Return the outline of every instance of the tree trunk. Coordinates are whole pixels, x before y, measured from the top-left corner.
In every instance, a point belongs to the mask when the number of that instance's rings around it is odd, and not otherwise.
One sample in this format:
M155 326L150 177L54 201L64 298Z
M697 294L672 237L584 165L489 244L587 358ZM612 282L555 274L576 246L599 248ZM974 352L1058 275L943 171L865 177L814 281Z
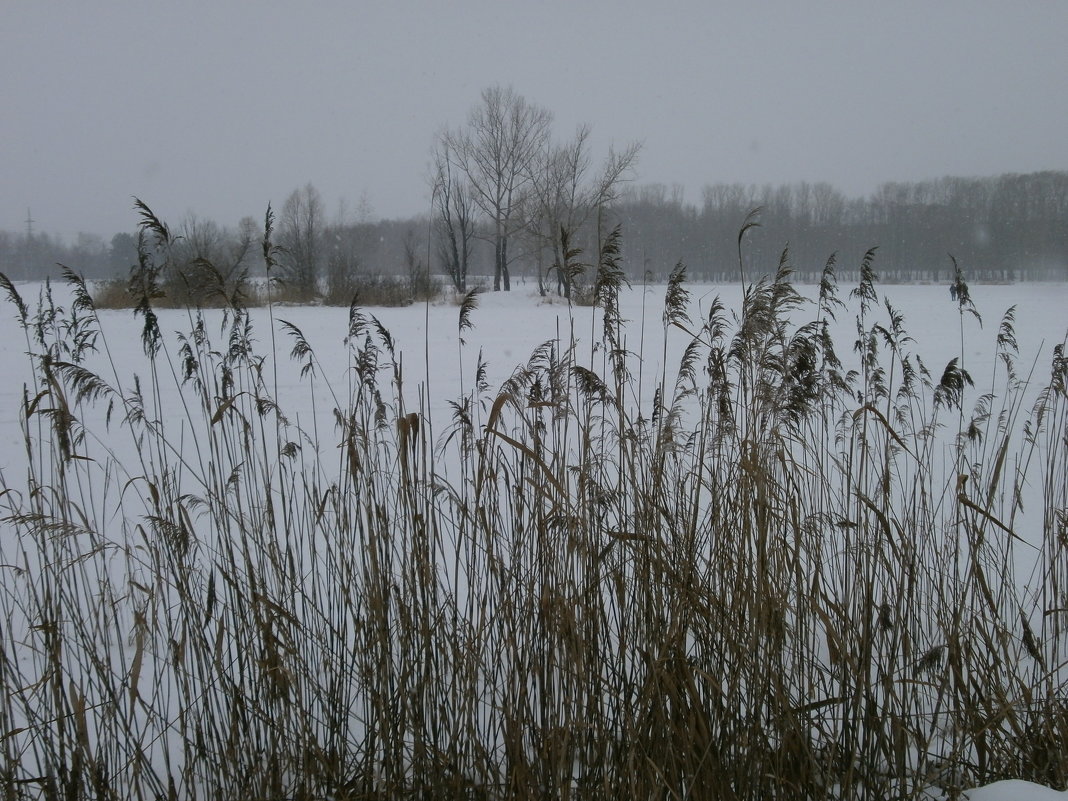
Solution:
M502 253L503 241L499 230L495 237L494 272L494 291L501 291L502 266Z
M507 238L502 238L501 249L501 272L503 279L503 287L505 291L510 291L510 277L507 256Z

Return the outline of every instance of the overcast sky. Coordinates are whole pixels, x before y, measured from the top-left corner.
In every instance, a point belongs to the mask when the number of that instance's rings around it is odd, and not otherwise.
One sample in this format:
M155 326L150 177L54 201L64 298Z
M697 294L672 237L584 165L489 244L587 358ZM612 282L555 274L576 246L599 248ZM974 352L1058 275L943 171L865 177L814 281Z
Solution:
M261 218L268 201L279 207L292 189L311 181L321 192L332 217L367 200L377 217L409 216L427 210L427 155L436 130L461 124L485 87L499 82L555 113L555 135L564 140L582 121L592 124L597 158L611 145L642 141L638 181L685 185L686 198L699 203L701 186L715 182L771 183L827 180L850 195L867 195L882 181L1068 168L1068 2L945 0L914 2L708 2L510 2L506 0L395 2L324 0L317 2L159 2L3 0L0 27L0 229L23 231L28 207L38 229L67 235L83 230L107 236L136 226L132 197L142 198L163 218L177 223L188 211L233 226L246 214Z

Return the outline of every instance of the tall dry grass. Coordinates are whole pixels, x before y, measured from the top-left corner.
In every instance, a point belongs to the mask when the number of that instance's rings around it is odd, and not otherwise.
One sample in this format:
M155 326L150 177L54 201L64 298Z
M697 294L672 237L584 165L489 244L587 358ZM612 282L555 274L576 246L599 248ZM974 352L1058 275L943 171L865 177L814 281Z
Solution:
M114 363L85 283L68 271L75 301L61 309L46 292L33 309L5 279L34 369L20 412L27 472L2 477L0 791L8 799L732 798L911 798L1012 776L1064 787L1068 779L1068 698L1065 687L1068 364L1059 345L1045 374L1022 375L1010 310L997 329L998 373L990 387L974 388L962 357L933 372L915 352L900 312L878 297L874 250L864 258L859 286L843 294L828 262L814 309L793 288L786 253L773 278L748 284L738 310L716 303L694 320L681 264L672 275L661 325L689 341L674 369L652 376L619 313L618 239L603 248L594 283L601 346L579 354L573 330L549 336L500 388L487 386L484 365L459 347L466 382L447 427L429 417L428 386L407 374L388 331L363 309L349 310L347 385L331 387L304 332L273 316L269 332L255 331L239 297L231 297L220 335L194 310L175 351L161 333L152 307L154 271L166 256L168 231L145 212L138 313L151 371L134 378ZM288 349L298 364L313 408L329 396L336 426L328 431L287 411L272 355ZM856 320L856 369L847 370L827 331L836 314ZM1017 532L1024 483L1039 484L1042 508L1025 510L1038 539L1025 544ZM958 270L951 312L977 314ZM476 293L459 306L458 334L478 321ZM1025 378L1046 384L1033 407L1023 406ZM1038 548L1035 573L1017 575L1018 555ZM263 248L269 269L275 255L269 214ZM116 457L120 440L135 444L136 460Z

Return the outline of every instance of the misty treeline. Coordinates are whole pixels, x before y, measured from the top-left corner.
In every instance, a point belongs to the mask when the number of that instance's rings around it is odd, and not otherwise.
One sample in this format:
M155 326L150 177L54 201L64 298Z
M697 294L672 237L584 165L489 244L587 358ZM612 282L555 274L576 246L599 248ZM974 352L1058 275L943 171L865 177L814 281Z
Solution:
M830 254L837 252L840 272L844 277L872 243L878 245L880 272L886 281L945 280L952 268L947 254L951 252L976 280L1068 280L1068 172L1044 172L980 178L947 178L917 183L886 183L868 198L849 198L827 183L771 185L714 184L705 188L700 206L686 200L680 188L657 184L623 186L600 222L602 233L622 225L625 269L632 280L640 280L647 270L654 279L665 276L680 259L695 280L731 281L738 278L736 251L738 231L749 210L760 208L760 227L748 230L747 247L753 263L765 263L788 243L800 279L814 279ZM489 284L495 271L494 243L472 218L465 272L456 274L448 253L454 246L440 220L434 221L430 248L426 215L405 219L372 219L366 211L348 218L326 213L313 185L291 194L316 208L304 238L306 259L327 287L343 285L349 276L360 273L407 277L410 271L424 269L429 254L431 271L466 286L468 274ZM109 239L81 233L71 242L50 234L0 231L0 270L14 278L30 280L59 275L56 264L70 265L91 279L123 277L137 260L137 234L119 232ZM246 217L234 228L189 214L174 226L180 262L204 258L228 271L247 268L251 275L262 274L262 219ZM551 292L557 290L552 249L560 245L543 229L522 230L509 273L534 282L540 274ZM574 238L592 259L596 220L587 220ZM301 254L299 230L282 237ZM546 248L530 247L538 237Z
M879 272L884 281L938 281L952 278L951 253L976 281L1068 280L1068 172L1044 172L977 178L948 177L915 183L884 183L868 198L849 198L827 183L753 186L718 184L705 187L700 206L686 202L680 188L657 185L636 187L624 194L614 211L626 234L626 266L632 278L647 270L662 279L676 261L684 261L692 278L714 281L738 280L737 239L741 224L751 210L758 209L760 226L746 231L746 250L752 264L772 264L787 244L798 280L814 282L831 254L837 254L839 276L853 278L869 246L878 246Z
M341 210L329 215L319 192L311 183L292 191L280 206L270 210L274 241L278 244L276 276L296 298L308 299L317 294L329 301L335 294L346 305L352 298L351 292L342 298L359 276L397 276L426 272L427 217L404 220L374 220L364 203L351 215ZM191 212L167 225L169 274L159 276L164 286L194 294L197 286L205 283L209 271L228 284L264 276L266 268L262 246L268 214L244 217L233 228ZM61 277L60 265L70 266L89 280L123 280L139 264L139 233L121 232L107 240L95 235L79 234L73 244L46 233L13 233L0 231L0 271L16 280L40 280ZM137 230L138 215L131 209L132 229Z
M402 303L435 293L439 278L463 293L473 284L508 291L514 278L535 284L542 294L586 292L607 247L623 246L618 261L631 281L664 280L678 262L684 262L692 279L722 282L760 277L739 274L738 231L745 224L749 260L754 264L774 264L786 245L799 281L815 281L833 253L845 279L873 245L879 248L880 273L885 281L938 281L949 277L952 255L976 281L1068 280L1068 173L1052 171L973 178L951 177L912 183L886 183L867 198L849 198L828 183L767 185L711 184L704 188L699 204L686 199L681 187L634 183L640 146L636 143L595 156L588 124L562 137L553 130L553 114L509 88L487 87L461 126L439 130L432 139L427 176L429 205L423 214L396 220L375 219L368 203L330 213L313 183L295 189L278 205L229 227L191 213L171 224L163 283L173 299L195 301L205 285L237 285L266 271L262 244L268 225L278 248L272 261L273 275L294 300L346 304L380 280L395 290L386 300ZM23 233L0 232L0 271L18 280L57 277L61 263L92 279L124 278L139 261L138 234L121 232L108 239L80 233L73 243L29 229Z

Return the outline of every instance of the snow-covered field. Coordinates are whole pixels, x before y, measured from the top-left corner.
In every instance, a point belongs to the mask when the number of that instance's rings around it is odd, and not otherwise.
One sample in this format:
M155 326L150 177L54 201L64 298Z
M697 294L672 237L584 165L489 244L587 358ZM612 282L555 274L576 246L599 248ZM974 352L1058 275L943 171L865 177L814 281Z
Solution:
M587 307L572 307L559 298L542 298L522 283L513 293L482 293L470 318L472 329L460 331L458 304L445 302L394 309L366 309L391 335L401 364L405 412L425 407L439 440L448 427L454 407L450 404L474 386L479 363L485 363L485 380L492 389L500 386L545 340L575 341L578 362L603 375L607 372L600 334L599 312ZM1015 332L1020 354L1019 371L1024 379L1033 368L1031 396L1047 381L1054 347L1064 343L1068 334L1068 284L1021 284L1002 286L972 285L971 295L984 323L959 311L946 286L884 286L877 289L904 317L905 328L913 339L905 347L920 355L936 380L945 366L954 357L971 375L976 386L965 396L965 410L985 391L1001 392L1005 377L995 355L999 323L1007 309L1015 308ZM327 443L334 437L334 407L346 405L351 387L351 351L345 341L349 323L348 309L316 307L275 307L272 320L267 309L252 310L251 319L258 352L276 354L262 365L277 387L279 404L306 432L322 431ZM673 379L689 335L662 322L665 287L635 287L620 295L620 312L626 323L625 348L640 358L633 365L638 406L651 405L657 378L663 371ZM19 415L32 376L26 352L26 335L17 323L14 306L6 304L0 319L0 466L6 486L18 487L27 460ZM98 319L109 349L88 356L86 364L126 388L150 369L141 344L142 321L127 311L101 311ZM977 801L1047 801L1068 798L1068 794L1014 780L968 792ZM717 295L730 312L740 309L741 287L690 285L690 317L699 328ZM194 322L186 311L159 310L159 327L164 336L165 365L179 363L180 334L187 336ZM858 359L851 351L856 329L853 307L840 315L833 332L839 355L848 367ZM314 376L301 375L307 357L291 358L295 335L281 320L296 328L314 351ZM103 444L121 460L136 461L135 444L118 436ZM206 330L214 338L222 340L223 312L205 312ZM42 287L29 284L17 287L32 308ZM177 397L164 398L161 411L180 417ZM816 310L809 304L796 313L798 324L815 317ZM881 305L872 308L871 316L889 325L887 309ZM56 287L54 296L61 306L69 302L66 288ZM800 292L815 292L815 287L799 287ZM1016 529L1026 539L1026 524ZM851 287L841 287L843 300Z
M480 352L487 365L486 377L491 387L499 386L541 343L559 336L566 341L574 331L579 360L601 367L600 325L590 307L570 307L559 297L540 298L530 286L521 284L512 293L481 293L478 307L471 316L473 330L458 332L458 305L448 302L405 307L365 309L390 332L403 359L404 380L410 405L417 401L419 384L427 385L436 425L445 422L449 413L448 401L461 395L461 378L470 390ZM994 344L1003 312L1015 306L1017 341L1025 368L1034 360L1036 384L1046 379L1054 345L1064 342L1068 325L1068 284L1017 284L971 286L971 296L984 321L982 326L970 315L961 316L945 285L904 285L879 287L879 292L904 314L906 329L915 341L908 347L920 355L936 378L950 358L959 358L976 383L973 397L989 389L996 365ZM680 330L670 330L664 359L663 286L635 287L620 296L621 315L627 322L626 349L643 357L643 402L652 400L653 378L666 366L670 376L688 339ZM332 307L281 307L274 309L275 320L287 320L303 332L323 368L323 378L337 389L345 386L349 360L347 344L348 309ZM0 317L0 370L5 379L0 387L0 467L9 465L20 444L16 415L29 372L24 335L17 324L11 305ZM100 311L100 323L120 375L144 374L147 366L140 339L141 321L128 311ZM284 391L300 384L299 366L289 356L293 340L277 326L274 334L284 400L298 405L290 411L309 416L310 395L303 389L287 397ZM699 327L713 299L718 296L730 311L738 311L741 299L740 286L691 285L691 317ZM189 332L192 320L186 311L162 309L157 312L168 352L177 353L176 332ZM834 334L839 354L848 365L856 332L852 309L839 314ZM251 315L259 351L270 351L272 341L267 309L253 309ZM218 336L222 312L207 311L208 333ZM40 285L24 284L18 290L32 306ZM329 389L319 388L325 420L331 420ZM816 316L812 305L798 311L798 323ZM880 304L872 314L884 323L888 314ZM67 290L58 285L54 292L62 304ZM801 287L799 291L815 294L816 287ZM841 286L844 299L851 287Z

